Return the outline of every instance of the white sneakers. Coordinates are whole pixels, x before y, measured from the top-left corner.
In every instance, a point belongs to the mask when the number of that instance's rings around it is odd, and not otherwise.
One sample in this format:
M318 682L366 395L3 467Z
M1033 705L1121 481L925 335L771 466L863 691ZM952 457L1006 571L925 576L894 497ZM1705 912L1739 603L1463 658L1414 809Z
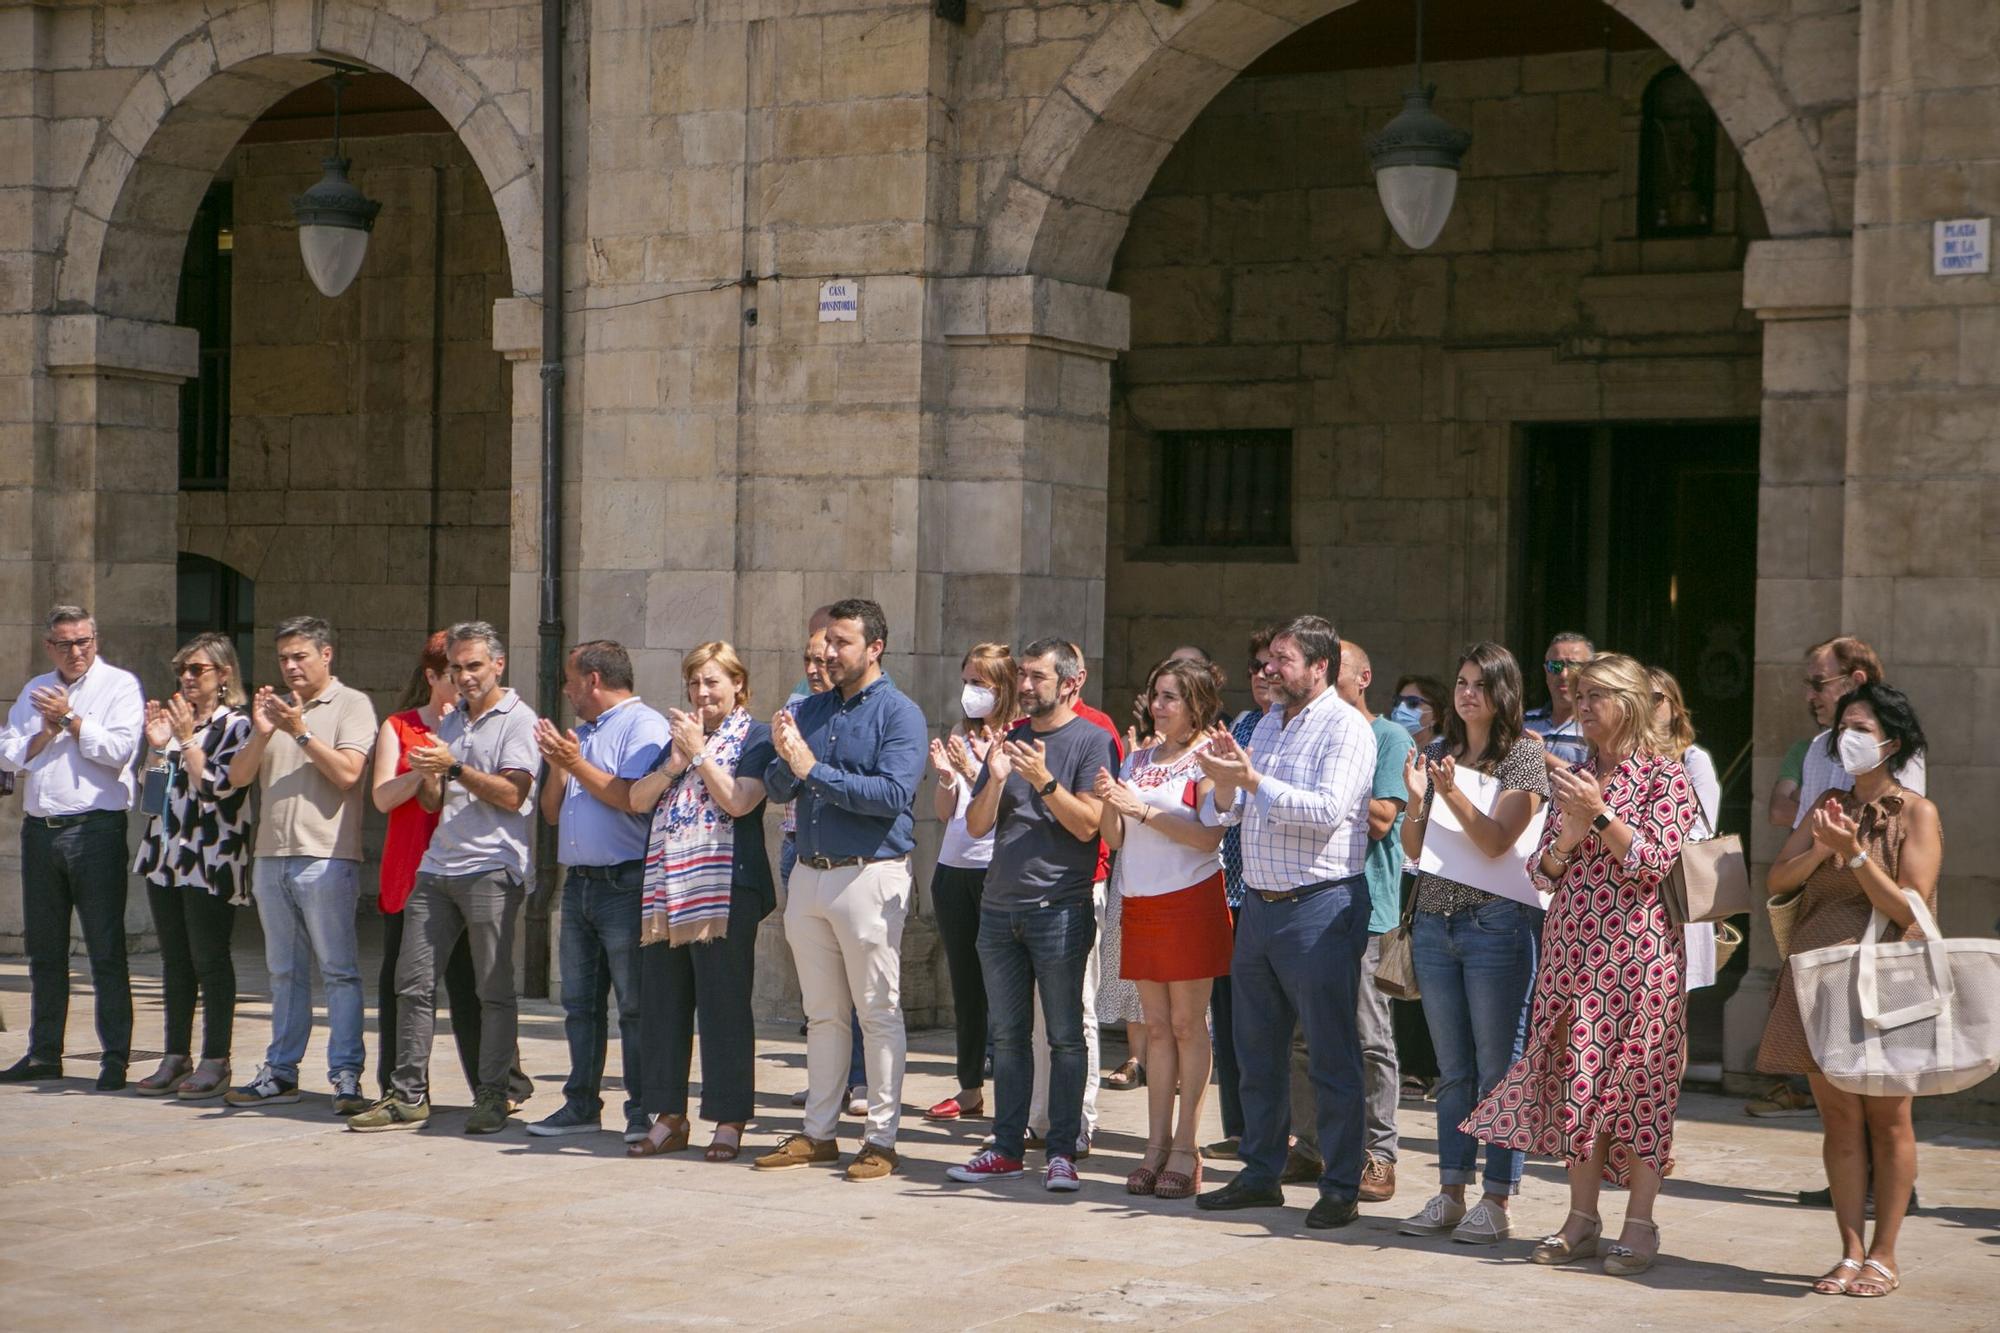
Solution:
M1401 1234L1415 1236L1433 1236L1449 1233L1455 1242L1486 1245L1495 1244L1511 1237L1511 1220L1506 1210L1495 1206L1483 1199L1470 1208L1441 1192L1430 1199L1419 1214L1406 1220L1400 1227Z
M1401 1235L1428 1236L1449 1233L1466 1217L1466 1206L1441 1192L1427 1201L1420 1213L1406 1220L1400 1227Z

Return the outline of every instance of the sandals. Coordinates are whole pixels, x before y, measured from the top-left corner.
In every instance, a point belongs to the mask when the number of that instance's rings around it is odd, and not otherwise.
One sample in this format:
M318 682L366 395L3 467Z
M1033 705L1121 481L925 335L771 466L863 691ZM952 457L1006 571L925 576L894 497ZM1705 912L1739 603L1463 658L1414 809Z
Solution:
M1863 1267L1861 1262L1850 1258L1843 1258L1826 1274L1814 1282L1810 1289L1814 1294L1829 1295L1847 1295L1853 1279L1841 1275L1851 1269L1858 1275Z
M1532 1262L1544 1265L1561 1265L1598 1254L1601 1237L1601 1221L1599 1217L1572 1210L1566 1218L1581 1218L1589 1222L1589 1228L1574 1242L1568 1241L1560 1231L1543 1238L1535 1247L1530 1256Z
M983 1098L961 1095L945 1099L930 1107L924 1114L924 1120L935 1122L948 1122L983 1116L984 1110Z
M681 1120L677 1127L670 1127L670 1117L663 1116L655 1121L647 1136L626 1147L627 1158L644 1158L681 1152L689 1147L691 1125L686 1119ZM656 1138L654 1134L663 1127L669 1127L664 1138Z
M1168 1156L1169 1163L1174 1156L1186 1156L1192 1160L1192 1172L1163 1171L1158 1175L1154 1193L1155 1197L1165 1199L1184 1199L1192 1196L1200 1189L1202 1174L1202 1160L1198 1150L1186 1149L1174 1149Z
M171 1054L164 1056L158 1068L151 1074L131 1084L134 1094L146 1097L166 1097L174 1094L179 1083L188 1076L192 1069L191 1061L185 1054Z
M711 1163L722 1163L734 1161L740 1155L742 1134L744 1128L743 1124L720 1123L716 1127L714 1139L704 1152L704 1160ZM735 1135L733 1140L724 1140L724 1133Z
M1154 1195L1166 1161L1172 1153L1169 1145L1149 1142L1146 1153L1141 1162L1126 1178L1126 1189L1128 1194L1142 1196ZM1152 1156L1157 1151L1161 1153L1160 1166L1151 1165Z
M177 1086L177 1099L193 1101L206 1100L223 1095L229 1088L231 1081L231 1066L229 1061L204 1059L195 1068L193 1073Z
M1102 1086L1117 1090L1129 1090L1144 1087L1146 1083L1144 1067L1136 1056L1128 1058L1115 1070L1101 1079Z
M1875 1276L1864 1273L1850 1280L1844 1294L1859 1298L1882 1298L1894 1292L1901 1286L1899 1276L1878 1260L1871 1257L1863 1261L1861 1267L1880 1276Z
M1623 1243L1614 1243L1605 1248L1603 1270L1609 1276L1634 1276L1648 1271L1658 1259L1659 1227L1650 1220L1627 1217L1626 1222L1627 1227L1643 1227L1654 1234L1655 1248L1653 1253L1642 1255Z

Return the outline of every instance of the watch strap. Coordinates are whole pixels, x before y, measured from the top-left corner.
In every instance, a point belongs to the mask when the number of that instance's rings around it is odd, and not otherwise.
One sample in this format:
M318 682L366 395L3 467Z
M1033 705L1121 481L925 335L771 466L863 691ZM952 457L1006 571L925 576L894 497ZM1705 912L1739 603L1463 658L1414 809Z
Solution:
M1600 812L1591 822L1591 828L1595 831L1601 833L1607 828L1612 819L1611 813L1607 810Z
M1058 780L1052 776L1046 784L1038 788L1038 794L1044 797L1051 795L1057 788L1060 785Z
M459 780L464 770L464 766L462 762L455 762L446 770L446 780L455 781Z

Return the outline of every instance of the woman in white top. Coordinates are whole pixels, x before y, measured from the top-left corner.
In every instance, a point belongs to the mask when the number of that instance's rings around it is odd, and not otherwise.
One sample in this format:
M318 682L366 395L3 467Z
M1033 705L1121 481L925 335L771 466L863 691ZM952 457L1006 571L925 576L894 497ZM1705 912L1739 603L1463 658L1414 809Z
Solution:
M1690 842L1716 836L1721 792L1715 764L1709 751L1695 743L1695 731L1677 679L1663 668L1651 667L1647 671L1652 684L1655 730L1668 740L1666 757L1681 759L1701 811L1701 819L1687 837ZM1684 976L1686 991L1715 984L1717 977L1716 925L1710 921L1684 925L1688 961Z
M1123 932L1119 975L1137 984L1147 1027L1148 1148L1141 1165L1127 1177L1128 1193L1188 1198L1200 1187L1198 1131L1212 1061L1206 1020L1213 977L1227 974L1233 942L1219 850L1223 829L1202 825L1197 812L1212 788L1196 761L1200 743L1221 713L1221 674L1211 663L1172 658L1155 667L1145 692L1156 741L1127 756L1118 779L1101 769L1093 790L1104 803L1100 826L1105 842L1118 853Z
M937 777L933 812L946 826L930 891L945 952L955 1012L958 1093L928 1108L926 1120L951 1121L983 1113L984 1062L988 1039L987 995L977 945L984 878L993 853L993 833L974 839L965 828L971 789L995 739L1003 735L1016 716L1017 668L1007 645L989 642L975 645L962 660L961 720L945 738L932 740L929 759Z

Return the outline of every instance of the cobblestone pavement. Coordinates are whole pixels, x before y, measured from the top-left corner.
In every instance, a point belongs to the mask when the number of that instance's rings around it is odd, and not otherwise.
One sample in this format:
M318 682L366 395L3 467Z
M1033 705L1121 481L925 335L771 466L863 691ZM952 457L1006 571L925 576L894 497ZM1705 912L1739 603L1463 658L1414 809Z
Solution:
M1220 1328L1921 1328L1934 1331L2000 1327L2000 1140L1990 1128L1920 1126L1921 1212L1903 1233L1904 1289L1880 1303L1809 1295L1807 1281L1839 1256L1830 1214L1796 1206L1793 1192L1820 1184L1817 1120L1748 1121L1736 1100L1696 1094L1683 1101L1679 1167L1658 1208L1666 1257L1636 1280L1526 1263L1532 1239L1560 1225L1566 1204L1555 1165L1531 1162L1514 1239L1491 1250L1397 1236L1394 1223L1423 1204L1434 1167L1433 1108L1406 1101L1400 1194L1341 1232L1304 1231L1310 1189L1291 1187L1286 1210L1202 1216L1188 1203L1128 1198L1121 1185L1144 1142L1143 1093L1103 1093L1104 1122L1079 1195L1048 1196L1035 1177L987 1189L949 1184L943 1169L969 1154L988 1122L936 1127L907 1111L901 1175L863 1186L818 1169L771 1177L689 1156L627 1162L618 1134L531 1140L516 1123L494 1138L461 1134L468 1097L443 1031L434 1068L442 1111L425 1132L362 1137L343 1132L322 1085L323 1022L316 1026L303 1102L263 1113L94 1092L89 995L72 1002L68 1079L0 1090L0 1317L6 1328L240 1326L355 1327L386 1319L404 1327L671 1325L831 1329L1205 1325ZM799 1123L788 1097L804 1080L797 1027L769 1026L760 1045L758 1147ZM522 1006L522 1056L540 1087L525 1116L553 1110L567 1062L559 1008L536 1001ZM251 1073L269 1028L261 962L238 944L244 992L235 1044L239 1076ZM914 1036L904 1102L916 1109L950 1092L949 1034ZM28 994L25 964L0 961L0 1063L24 1052ZM159 1043L158 957L134 958L140 1048ZM1606 1192L1614 1226L1622 1196Z

